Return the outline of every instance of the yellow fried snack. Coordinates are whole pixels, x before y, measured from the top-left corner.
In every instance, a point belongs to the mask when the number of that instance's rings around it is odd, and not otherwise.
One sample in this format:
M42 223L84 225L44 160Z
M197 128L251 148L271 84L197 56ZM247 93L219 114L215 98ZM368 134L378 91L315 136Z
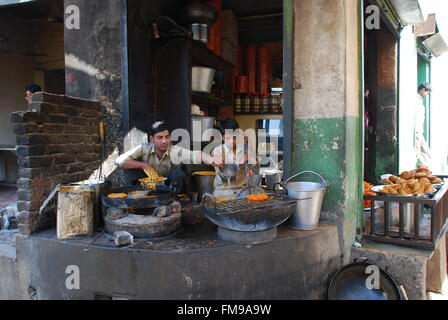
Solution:
M110 194L106 197L114 199L117 198L126 198L128 195L125 193L114 193Z
M158 172L153 169L143 169L143 170L150 180L151 179L153 181L157 180L159 177Z
M253 194L246 197L247 200L257 202L269 200L272 198L267 195L268 194Z
M199 171L201 172L196 172L192 173L192 175L205 176L215 176L216 174L216 172L210 171Z
M432 184L436 184L443 183L443 181L439 178L435 179L431 181Z
M424 191L424 193L430 193L435 191L433 185L430 185L426 186L426 187Z

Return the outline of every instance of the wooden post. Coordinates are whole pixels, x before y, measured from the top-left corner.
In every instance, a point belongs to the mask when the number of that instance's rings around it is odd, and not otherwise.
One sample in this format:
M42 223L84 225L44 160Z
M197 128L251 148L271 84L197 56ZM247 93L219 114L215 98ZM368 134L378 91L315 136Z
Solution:
M76 187L61 187L58 196L57 221L57 235L58 239L69 239L78 236L93 236L93 211L95 196L95 192L91 188L75 186Z

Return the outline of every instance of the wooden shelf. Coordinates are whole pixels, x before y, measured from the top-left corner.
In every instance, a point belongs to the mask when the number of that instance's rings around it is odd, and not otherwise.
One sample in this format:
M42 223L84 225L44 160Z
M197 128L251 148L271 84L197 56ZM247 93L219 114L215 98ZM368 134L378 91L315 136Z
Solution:
M192 40L192 55L193 65L201 66L221 70L225 70L229 68L234 68L235 66L220 56L216 55L213 51L209 50L203 42L195 40Z
M208 94L199 93L195 92L192 92L192 103L200 106L217 107L231 105L233 104L229 101L226 101L219 98L217 98Z

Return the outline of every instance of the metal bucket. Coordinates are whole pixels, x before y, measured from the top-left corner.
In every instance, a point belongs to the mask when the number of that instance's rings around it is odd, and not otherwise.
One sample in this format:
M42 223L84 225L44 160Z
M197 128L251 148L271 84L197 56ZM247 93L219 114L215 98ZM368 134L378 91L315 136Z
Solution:
M310 198L306 200L298 201L297 202L296 210L289 220L289 228L306 231L318 228L321 209L324 196L328 187L328 184L322 176L312 171L304 171L289 178L283 185L286 190L289 197L295 199L303 199ZM324 183L306 182L288 182L291 180L306 173L310 173L318 176Z

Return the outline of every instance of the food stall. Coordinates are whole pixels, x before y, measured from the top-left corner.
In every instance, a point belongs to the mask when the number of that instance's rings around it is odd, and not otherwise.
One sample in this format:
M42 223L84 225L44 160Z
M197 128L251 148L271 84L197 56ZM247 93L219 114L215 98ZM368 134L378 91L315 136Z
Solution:
M384 175L380 185L374 186L365 182L365 208L363 221L364 227L363 238L379 242L398 244L429 250L435 250L448 228L448 213L446 209L448 204L448 184L445 176L434 176L430 169L420 165L417 169L403 172L398 176L388 174Z

